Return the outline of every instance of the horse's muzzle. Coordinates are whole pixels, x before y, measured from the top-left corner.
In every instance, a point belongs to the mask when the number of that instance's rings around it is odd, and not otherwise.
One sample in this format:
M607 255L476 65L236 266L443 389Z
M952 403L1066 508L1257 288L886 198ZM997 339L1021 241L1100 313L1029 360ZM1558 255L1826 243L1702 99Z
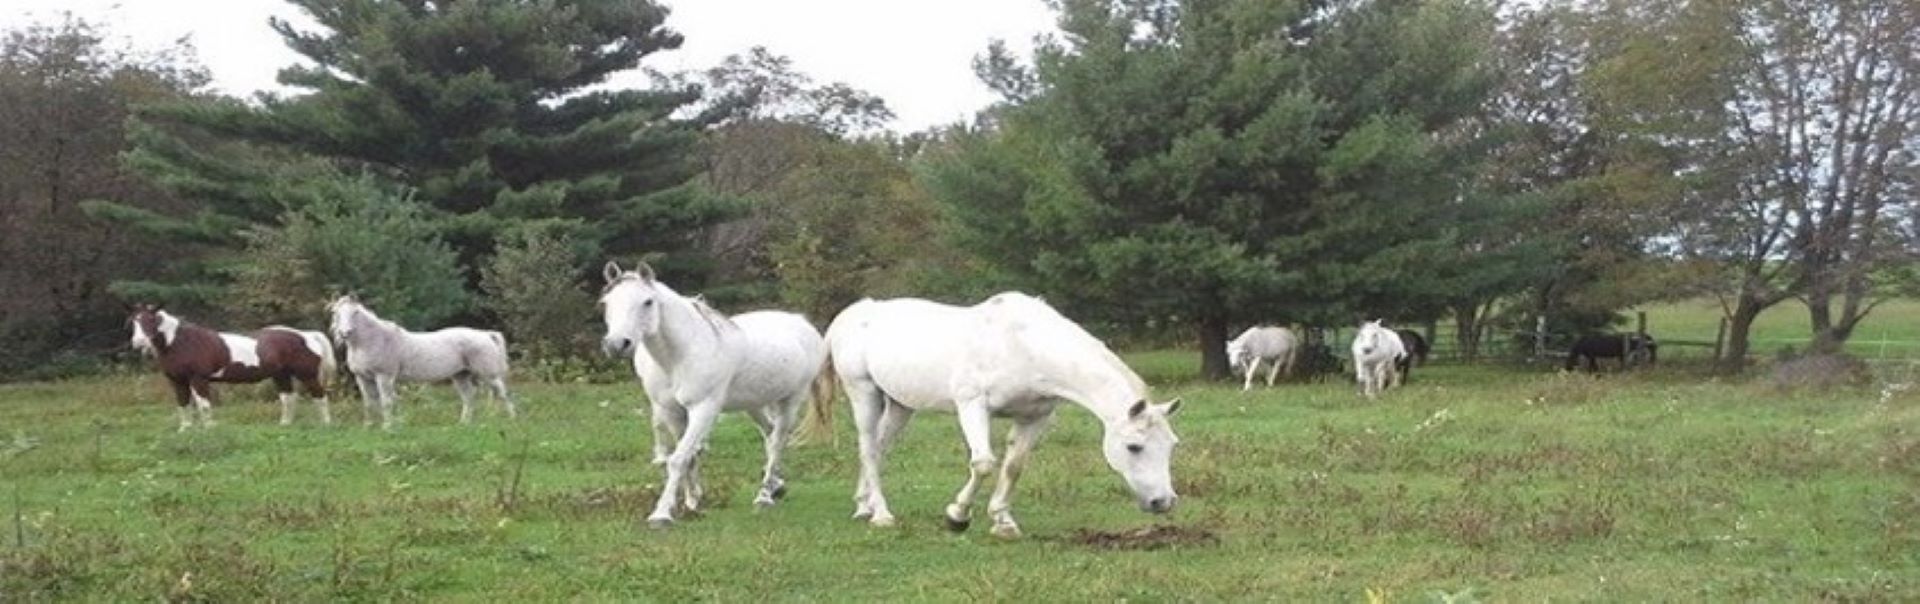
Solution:
M603 341L603 351L609 357L620 357L625 355L631 350L632 344L631 340L624 338L608 338Z
M1166 496L1142 501L1140 506L1143 511L1155 514L1165 514L1169 512L1174 508L1177 501L1177 496Z

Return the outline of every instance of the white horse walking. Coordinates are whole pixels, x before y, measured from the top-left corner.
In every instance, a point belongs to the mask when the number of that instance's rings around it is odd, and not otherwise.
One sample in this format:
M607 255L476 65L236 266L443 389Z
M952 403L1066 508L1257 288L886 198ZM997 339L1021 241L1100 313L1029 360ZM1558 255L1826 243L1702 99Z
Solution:
M1012 418L1012 431L988 509L995 536L1016 537L1021 533L1010 511L1011 492L1031 451L1063 399L1093 412L1104 428L1102 447L1106 463L1123 477L1144 511L1169 512L1177 501L1168 466L1177 440L1169 421L1180 403L1148 404L1146 384L1100 341L1040 300L1009 291L971 307L956 307L918 299L862 300L842 311L826 331L834 365L848 394L858 430L861 468L854 497L856 519L869 519L874 526L891 526L895 521L883 494L879 475L886 451L916 410L956 412L970 455L970 476L945 513L950 529L963 531L970 523L970 507L978 486L997 463L990 444L990 417Z
M809 397L814 401L816 421L828 422L832 377L823 373L828 349L818 330L800 314L761 310L727 318L697 298L684 297L654 278L653 270L644 263L627 272L611 261L603 269L607 284L601 301L607 330L602 346L609 355L630 354L652 406L656 459L662 455L666 441L676 441L666 460L667 479L648 523L655 528L670 527L678 500L684 491L686 508L696 510L702 491L697 471L698 457L722 411L743 412L753 419L765 439L766 463L761 487L755 498L756 507L769 507L786 493L781 457Z
M1380 319L1362 323L1350 348L1361 393L1368 398L1376 397L1384 389L1400 386L1401 376L1397 365L1408 355L1403 342L1393 330L1382 327Z
M504 381L510 369L505 337L496 331L456 327L423 333L411 332L390 321L381 319L352 295L345 295L331 302L328 307L332 317L331 328L336 337L347 349L347 367L354 376L368 412L365 421L371 425L374 410L378 409L383 429L392 429L396 381L430 381L451 380L461 399L461 424L471 422L474 390L482 383L490 387L492 396L502 402L509 417L517 417L517 406Z
M1298 339L1289 328L1275 326L1256 326L1248 329L1226 345L1230 365L1245 372L1243 391L1250 390L1254 376L1263 360L1270 366L1266 381L1269 387L1273 386L1276 375L1284 372L1291 376L1298 350Z

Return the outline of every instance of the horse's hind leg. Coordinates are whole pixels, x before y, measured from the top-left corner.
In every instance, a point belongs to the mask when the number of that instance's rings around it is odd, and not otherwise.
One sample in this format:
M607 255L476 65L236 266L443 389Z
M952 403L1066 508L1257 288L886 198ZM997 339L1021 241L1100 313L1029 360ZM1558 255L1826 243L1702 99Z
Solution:
M888 507L881 487L880 470L884 454L881 438L881 424L888 405L886 398L872 383L856 383L848 386L849 401L857 432L860 457L860 470L854 497L856 507L853 517L857 520L867 520L875 526L891 526L896 522Z
M492 396L502 402L509 418L516 419L518 415L516 402L509 392L503 376L494 376L488 380Z
M327 376L316 373L313 377L301 380L307 396L314 401L322 425L331 425L330 403L324 381Z
M1280 373L1282 366L1282 362L1279 358L1269 362L1269 372L1266 381L1266 386L1271 387L1274 385L1276 377Z
M770 507L785 494L784 482L781 476L782 451L793 426L786 408L793 406L796 401L782 401L780 409L770 413L767 408L754 409L748 413L762 433L766 460L763 470L763 482L753 502L757 509Z
M476 386L474 377L470 374L460 374L451 379L461 401L461 407L459 420L461 424L470 424L472 417L472 403Z

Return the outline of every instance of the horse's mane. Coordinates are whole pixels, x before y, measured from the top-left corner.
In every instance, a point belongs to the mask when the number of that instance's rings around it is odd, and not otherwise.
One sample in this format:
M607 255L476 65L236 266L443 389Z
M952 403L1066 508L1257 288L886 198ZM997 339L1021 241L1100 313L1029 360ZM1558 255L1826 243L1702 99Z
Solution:
M699 315L703 318L716 333L722 328L738 328L729 317L714 308L705 300L703 295L682 297L691 304Z

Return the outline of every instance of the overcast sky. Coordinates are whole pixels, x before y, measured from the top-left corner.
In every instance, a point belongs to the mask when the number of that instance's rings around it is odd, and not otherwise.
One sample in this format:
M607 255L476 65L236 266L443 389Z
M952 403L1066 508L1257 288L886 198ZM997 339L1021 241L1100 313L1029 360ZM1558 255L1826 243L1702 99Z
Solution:
M906 132L965 118L995 99L973 76L970 62L994 38L1005 39L1023 54L1034 34L1052 30L1052 16L1040 0L665 0L673 10L667 24L687 38L683 49L650 57L643 65L664 70L703 68L758 44L794 59L797 68L820 81L843 81L883 97L900 117L892 127ZM302 21L296 8L277 0L0 0L0 28L11 29L34 21L55 22L63 10L106 26L111 35L129 40L136 48L156 49L189 35L201 61L212 72L216 88L242 96L261 89L275 89L276 70L297 60L266 23L270 15ZM642 77L620 78L616 83L643 84Z

